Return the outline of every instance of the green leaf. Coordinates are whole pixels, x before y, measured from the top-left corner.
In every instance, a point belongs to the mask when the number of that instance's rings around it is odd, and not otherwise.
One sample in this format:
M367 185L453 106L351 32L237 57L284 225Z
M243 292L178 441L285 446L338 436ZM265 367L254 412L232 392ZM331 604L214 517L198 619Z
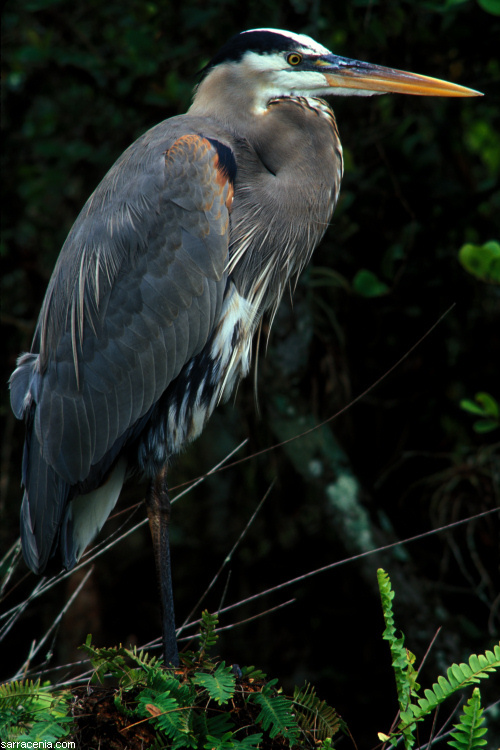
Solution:
M459 262L466 271L480 280L496 284L500 284L500 244L496 241L492 240L481 245L467 244L463 245L459 251Z
M490 432L498 428L499 424L497 420L481 420L474 422L473 427L474 431L478 433L485 433Z
M235 740L234 743L235 750L253 750L259 747L263 737L263 733L254 733L249 735L241 740Z
M480 405L469 399L462 399L459 404L463 410L473 414L483 416L484 414L484 408Z
M199 654L203 655L211 651L218 639L218 635L215 633L218 622L218 617L209 613L206 609L202 614L199 637L200 641L199 650Z
M377 576L386 628L382 637L389 642L396 685L398 700L400 708L406 747L412 747L414 743L413 731L415 726L410 708L412 694L418 693L417 673L413 666L416 657L404 646L404 637L397 639L392 608L393 593L390 579L383 569L377 569Z
M482 405L484 413L492 416L498 418L500 415L500 408L497 402L489 393L484 392L480 392L475 395L475 399L478 403Z
M381 296L389 292L389 287L383 282L371 271L367 269L360 269L355 276L352 283L353 290L360 295L369 298Z
M484 722L483 712L480 701L480 692L478 688L475 688L471 697L463 709L459 723L455 725L451 735L453 739L448 741L448 747L456 748L454 750L476 750L488 744L484 736L487 732L487 728L483 726Z
M494 15L500 15L500 0L477 0L480 7L487 12Z
M233 732L228 732L223 735L219 737L214 736L210 735L207 736L207 742L203 746L205 750L232 750L236 747L233 738Z
M212 674L201 672L196 672L193 678L193 683L204 687L207 691L211 699L216 701L220 705L228 702L234 694L235 688L235 676L230 667L226 667L225 663L221 662Z
M57 719L53 718L48 718L45 720L34 723L27 734L21 735L15 738L19 743L18 747L22 747L21 743L31 743L31 745L27 744L28 747L33 746L33 742L39 742L41 747L43 742L50 746L48 743L55 743L62 738L68 735L72 721L72 717L62 717Z
M479 433L485 433L493 430L500 426L500 408L498 403L495 398L488 393L484 392L475 393L474 401L467 399L460 400L460 407L469 413L486 418L476 421L473 425L473 429Z
M341 726L341 720L336 711L323 700L321 701L316 694L314 687L307 683L305 687L300 690L296 687L294 691L293 700L297 722L301 728L310 731L313 735L315 740L324 740L332 736L337 733Z
M469 664L454 664L447 670L448 680L441 674L430 690L425 689L425 698L418 699L418 706L414 703L411 708L415 718L418 722L425 717L450 695L459 690L489 677L489 674L494 672L500 668L500 644L494 646L493 651L487 650L485 654L473 655L469 656Z
M252 701L262 708L256 720L267 731L272 739L281 733L289 741L290 745L294 745L299 733L298 726L292 712L292 702L283 696L279 695L273 695L269 689L269 685L260 693L253 693L251 696Z
M158 694L148 688L140 693L138 697L138 708L142 716L147 717L169 737L174 738L183 732L184 728L182 719L182 715L178 702L171 696L167 694Z

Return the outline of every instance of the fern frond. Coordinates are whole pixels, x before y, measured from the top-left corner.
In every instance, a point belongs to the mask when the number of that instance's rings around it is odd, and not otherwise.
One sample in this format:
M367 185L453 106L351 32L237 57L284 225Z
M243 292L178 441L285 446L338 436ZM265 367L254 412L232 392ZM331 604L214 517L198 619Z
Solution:
M163 659L157 657L143 650L138 650L136 645L131 649L125 649L126 652L135 663L140 667L146 670L158 669L163 666Z
M241 740L234 740L234 746L235 750L255 750L259 747L263 737L262 733L254 733L249 735Z
M418 698L418 704L411 705L411 710L416 721L421 719L435 708L449 696L462 688L478 683L482 679L487 679L490 673L495 672L500 666L500 644L494 646L493 651L489 650L482 654L470 656L469 663L453 664L447 671L447 677L439 676L431 688L424 691L425 698Z
M80 648L85 651L95 671L94 676L102 683L107 674L119 680L120 687L129 689L146 683L151 676L163 672L168 675L163 668L163 660L143 650L138 650L136 646L131 649L122 646L107 648L99 648L92 645L92 636L88 635L85 643Z
M313 735L316 740L324 740L329 737L331 738L340 728L341 724L341 720L334 708L328 705L325 700L320 700L317 695L314 687L307 683L304 688L300 689L296 687L294 691L293 699L293 703L296 708L295 717L300 728L308 731Z
M273 694L272 687L276 680L272 680L261 692L252 693L250 697L253 702L260 706L261 710L256 720L268 732L271 739L275 738L280 732L289 742L292 747L297 741L299 734L299 727L295 718L292 712L292 701L280 695Z
M24 681L17 681L7 682L0 685L0 705L2 708L15 707L21 702L26 703L38 697L41 691L41 684L39 679L35 682L28 680Z
M65 717L49 717L45 720L36 722L30 727L28 732L22 735L16 736L16 741L20 744L17 746L24 746L20 743L31 743L25 746L32 747L34 742L55 743L62 738L67 736L70 730L70 726L73 722L72 717Z
M202 746L206 750L234 750L235 746L232 732L228 732L219 737L208 735L207 738L207 742Z
M259 733L252 734L246 737L242 740L235 739L232 732L227 732L221 736L215 735L217 736L207 735L207 741L203 746L204 750L256 750L259 746L259 744L262 739L263 735Z
M189 725L189 718L185 715L190 712L190 707L180 705L174 697L165 693L159 694L148 688L141 692L138 698L138 710L141 715L150 718L154 726L162 731L166 736L172 740L172 748L196 747L197 743Z
M417 727L410 710L412 694L417 693L420 687L417 681L418 674L413 665L415 661L415 655L404 646L404 633L399 639L396 634L392 604L394 596L390 579L383 569L377 569L377 577L386 628L383 633L382 637L389 642L395 679L401 719L400 728L404 738L405 748L412 748L415 743L414 731ZM390 741L394 745L395 741Z
M485 720L483 716L483 710L481 707L481 698L479 688L474 688L472 696L464 707L460 719L459 723L454 726L455 731L451 732L452 740L448 741L448 746L460 750L477 750L487 744L487 740L483 737L487 732L487 728L483 724Z
M18 742L45 740L53 742L68 734L73 720L68 714L69 691L65 691L56 695L49 684L42 685L39 679L35 682L28 681L15 681L0 685L0 731L3 737L15 738Z
M91 663L94 670L94 675L101 684L104 680L105 676L109 674L118 679L127 673L127 650L121 646L108 648L98 648L92 645L92 637L89 633L85 643L78 647L86 653Z
M200 641L198 658L201 660L203 656L210 652L213 648L218 639L218 636L215 631L218 623L218 617L209 613L206 609L202 614L199 637Z
M228 702L234 694L235 688L235 676L230 667L226 667L225 662L221 662L211 675L205 672L196 672L193 678L193 683L204 687L207 691L211 699L216 701L220 705Z
M390 579L383 569L377 569L377 577L385 623L386 627L382 637L389 642L397 688L399 705L401 710L406 710L410 702L411 693L418 692L420 686L416 681L418 674L413 665L415 661L415 655L404 647L404 634L399 639L396 634L392 604L394 596Z
M152 670L147 679L147 687L159 693L170 692L179 702L183 702L182 698L177 692L181 685L178 678L172 675L170 672L161 669L157 670Z

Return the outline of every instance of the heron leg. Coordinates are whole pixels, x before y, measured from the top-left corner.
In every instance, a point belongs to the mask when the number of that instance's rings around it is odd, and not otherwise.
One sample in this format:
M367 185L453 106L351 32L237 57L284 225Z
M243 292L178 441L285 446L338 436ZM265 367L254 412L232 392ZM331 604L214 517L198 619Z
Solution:
M151 482L146 497L146 504L153 544L156 568L160 592L164 656L166 665L178 666L179 662L176 637L170 553L169 535L170 503L166 478L167 471L165 466Z

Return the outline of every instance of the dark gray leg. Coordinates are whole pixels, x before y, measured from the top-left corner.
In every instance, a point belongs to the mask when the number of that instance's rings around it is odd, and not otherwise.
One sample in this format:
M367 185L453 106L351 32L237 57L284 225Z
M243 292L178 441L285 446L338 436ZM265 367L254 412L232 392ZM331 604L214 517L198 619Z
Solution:
M170 503L166 479L166 468L163 468L151 483L146 496L146 504L153 544L156 568L159 584L162 620L164 657L166 665L178 666L179 661L176 638L170 554L169 537Z

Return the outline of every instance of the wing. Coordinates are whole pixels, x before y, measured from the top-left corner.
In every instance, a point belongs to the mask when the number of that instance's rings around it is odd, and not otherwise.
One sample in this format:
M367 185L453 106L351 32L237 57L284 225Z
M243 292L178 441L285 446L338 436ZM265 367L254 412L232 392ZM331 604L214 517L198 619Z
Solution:
M128 432L145 416L188 360L203 348L221 310L228 248L229 210L235 166L230 149L215 139L195 134L179 134L184 118L176 118L153 128L123 154L84 207L62 250L44 302L31 355L23 356L11 379L11 403L17 417L26 416L28 427L24 469L25 499L25 526L37 539L38 556L48 559L69 492L54 488L57 477L69 486L84 482L95 464L106 464L106 455L115 454Z

